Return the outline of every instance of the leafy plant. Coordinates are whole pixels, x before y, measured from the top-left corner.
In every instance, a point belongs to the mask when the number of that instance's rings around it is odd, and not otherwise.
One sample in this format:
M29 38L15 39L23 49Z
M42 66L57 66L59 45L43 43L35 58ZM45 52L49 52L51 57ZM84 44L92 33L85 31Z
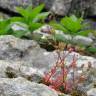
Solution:
M21 32L20 35L19 34L18 31L15 31L15 35L17 32L18 35L17 36L19 35L19 38L20 37L25 34L23 33L27 34L25 33L28 32L32 32L36 29L37 29L43 25L44 24L43 21L46 17L47 15L48 17L49 12L42 12L41 14L42 9L43 11L44 5L45 4L42 4L38 6L37 7L32 9L32 6L30 6L25 9L21 8L22 7L17 7L16 9L19 14L21 14L22 17L15 17L11 18L11 22L14 24L15 23L16 24L17 22L20 27L22 27L23 24L24 25L28 26L26 27L23 26L24 29L25 27L26 32L25 32Z
M88 23L84 23L84 22L83 18L78 18L74 15L69 16L71 17L66 16L63 18L62 18L60 22L52 21L51 20L50 24L54 29L52 30L54 30L51 35L53 36L53 39L56 43L56 41L61 42L68 43L66 44L70 43L73 44L74 47L76 47L74 45L83 46L81 47L86 47L85 50L85 51L89 52L94 53L96 52L95 50L96 50L95 48L91 48L91 44L90 43L90 48L87 49L87 46L82 43L78 43L74 42L73 38L78 35L81 36L88 36L88 34L94 32L92 29L88 29L86 28L90 25ZM55 32L56 28L57 30L61 30L61 33L60 31L57 33ZM63 34L67 34L68 35L63 35ZM68 36L69 35L69 37L65 37ZM71 39L70 37L71 35Z
M88 49L87 47L85 51L87 51L91 53L96 53L96 48L94 47L89 47Z
M11 31L11 26L10 19L6 20L1 20L0 23L0 35L4 35L11 34L12 30Z
M69 34L73 36L78 35L87 36L90 31L91 33L91 30L84 30L83 31L84 27L88 26L88 24L84 24L83 22L83 18L78 18L74 15L73 15L69 17L67 17L67 16L61 19L60 23L54 22L54 21L49 24L55 28L55 29L62 30L64 33Z

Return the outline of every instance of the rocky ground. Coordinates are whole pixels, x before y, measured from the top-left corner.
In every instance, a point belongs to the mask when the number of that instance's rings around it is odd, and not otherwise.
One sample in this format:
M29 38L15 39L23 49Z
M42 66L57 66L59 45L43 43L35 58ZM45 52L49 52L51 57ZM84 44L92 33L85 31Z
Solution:
M41 83L40 84L41 81L44 76L44 72L48 71L53 66L56 61L57 57L57 55L55 51L51 52L46 51L45 49L41 48L37 42L33 40L27 40L19 39L13 36L8 35L4 36L0 36L0 96L60 96L58 95L63 96L59 94L56 91ZM63 16L75 13L76 15L77 11L81 13L82 15L84 11L84 15L87 16L96 16L96 0L49 0L0 0L0 17L2 17L2 16L6 18L10 16L14 16L19 15L16 11L15 9L17 6L24 7L31 5L33 6L37 6L38 4L45 3L45 10L49 10L57 15L62 16ZM78 68L84 64L84 70L86 70L88 66L88 62L91 62L92 66L91 70L86 74L87 76L87 81L83 84L85 85L80 85L78 91L82 93L84 93L83 92L87 94L87 96L96 96L96 56L95 58L87 56L80 55L79 53L71 53L66 59L66 63L69 64L72 60L73 55L76 54L78 55L78 59L77 64L78 62ZM75 37L74 39L78 44L78 40L79 41L84 44L90 45L92 43L96 48L96 39L92 34L88 37L90 38L80 37ZM96 29L96 22L91 22L89 19L89 22L93 24L91 27L92 29ZM68 35L63 34L63 36L66 40L73 39ZM41 35L41 29L39 29L35 31L34 34L39 35ZM80 71L81 73L81 70L78 70L78 75ZM64 96L70 96L66 94ZM42 27L45 28L46 26ZM58 29L57 32L58 34ZM86 95L81 95L84 96Z
M13 12L16 12L15 8L18 6L25 7L31 5L36 6L42 3L45 3L45 8L46 10L50 10L54 13L58 15L65 16L63 15L74 14L78 14L78 12L80 12L79 14L83 14L83 13L87 16L92 16L96 15L96 0L90 0L92 1L88 0L0 0L0 11L9 15L17 15Z
M47 71L52 67L56 60L56 55L55 51L53 52L48 52L44 49L40 48L40 47L35 41L31 40L24 40L16 38L13 36L1 36L0 39L0 96L58 96L57 92L43 84L39 84L39 83L44 75L44 72ZM89 80L87 84L84 88L88 90L85 92L89 95L87 96L95 96L96 92L96 90L94 87L94 86L96 79L96 70L95 72L96 64L96 59L92 57L84 56L82 56L77 53L75 53L79 55L78 66L78 67L82 65L82 63L86 65L85 68L85 70L87 66L87 62L91 61L90 62L92 63L93 69L92 73L90 73L91 78L90 76L91 81ZM67 63L69 63L71 61L73 54L70 54L67 58ZM67 96L66 94L65 96Z

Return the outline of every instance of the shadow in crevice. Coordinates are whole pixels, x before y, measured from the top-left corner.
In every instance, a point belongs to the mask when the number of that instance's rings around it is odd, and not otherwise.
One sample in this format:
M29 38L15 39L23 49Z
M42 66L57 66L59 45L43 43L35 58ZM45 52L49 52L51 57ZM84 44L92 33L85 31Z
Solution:
M22 16L18 13L10 10L9 9L0 7L0 12L1 12L8 15L12 17L15 16Z

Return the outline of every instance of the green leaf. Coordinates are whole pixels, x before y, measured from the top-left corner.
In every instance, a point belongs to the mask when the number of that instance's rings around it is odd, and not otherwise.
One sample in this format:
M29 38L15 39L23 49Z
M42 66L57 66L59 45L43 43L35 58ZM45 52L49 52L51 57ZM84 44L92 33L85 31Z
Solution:
M81 29L81 23L78 19L73 16L69 17L65 17L61 20L61 24L71 32L68 33L73 34Z
M47 15L48 17L49 12L40 13L44 7L44 4L42 4L38 6L37 7L32 9L32 6L30 6L24 9L20 7L16 8L17 9L17 13L18 12L24 17L13 17L11 20L11 22L21 22L27 24L30 31L36 30L35 29L40 27L42 24L36 22L39 22L39 20L42 20L46 18ZM21 26L21 25L20 24L20 26Z
M32 32L37 29L41 27L43 24L39 23L36 23L32 22L31 24L30 22L29 29L31 32Z
M87 36L88 36L89 32L90 34L92 30L86 30L78 32L74 35L76 35Z
M12 17L10 18L11 22L24 22L24 19L21 17Z
M10 34L11 31L9 30L11 30L11 26L10 19L6 20L4 20L0 21L0 35L3 35ZM9 32L9 31L10 31L10 32Z
M92 47L90 47L86 49L87 51L92 53L96 53L96 48Z
M14 31L12 35L16 36L16 37L20 38L24 36L25 36L25 34L29 31L25 31L21 30L22 31Z
M42 4L36 7L37 8L32 9L32 13L31 11L29 15L30 20L34 20L32 19L36 18L37 15L43 10L44 6L44 4Z
M23 16L22 19L22 20L28 24L30 20L29 21L30 13L31 12L33 11L28 12L30 11L26 9L28 8L25 9L21 7L16 7L17 12L21 14ZM17 19L17 18L16 17L16 19Z
M26 10L28 13L32 12L32 5L29 5L26 9Z
M37 22L39 20L43 20L51 13L49 12L44 12L39 14L34 18L33 22Z
M67 33L69 31L60 24L55 22L50 22L50 24L54 29L61 30L65 33Z
M54 37L56 41L66 42L65 41L65 39L63 35L61 34L55 34Z
M27 16L28 18L29 12L27 10L21 7L16 7L16 11L22 15L22 16L26 18Z

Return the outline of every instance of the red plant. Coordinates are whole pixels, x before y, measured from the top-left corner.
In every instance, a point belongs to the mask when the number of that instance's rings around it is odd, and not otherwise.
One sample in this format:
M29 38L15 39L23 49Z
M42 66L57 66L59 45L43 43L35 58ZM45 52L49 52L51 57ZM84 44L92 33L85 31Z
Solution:
M56 63L47 74L46 72L45 75L43 79L43 83L56 90L57 91L67 93L71 92L72 90L75 86L80 80L81 79L83 78L80 78L84 76L76 77L75 75L77 67L77 64L78 56L74 55L73 58L73 59L70 65L68 67L66 64L66 58L72 51L73 53L73 49L71 47L67 53L63 53L63 55L59 52L61 51L57 51L58 57ZM70 75L70 70L73 70L72 77L70 78L68 78L69 73ZM58 71L59 69L59 73Z

